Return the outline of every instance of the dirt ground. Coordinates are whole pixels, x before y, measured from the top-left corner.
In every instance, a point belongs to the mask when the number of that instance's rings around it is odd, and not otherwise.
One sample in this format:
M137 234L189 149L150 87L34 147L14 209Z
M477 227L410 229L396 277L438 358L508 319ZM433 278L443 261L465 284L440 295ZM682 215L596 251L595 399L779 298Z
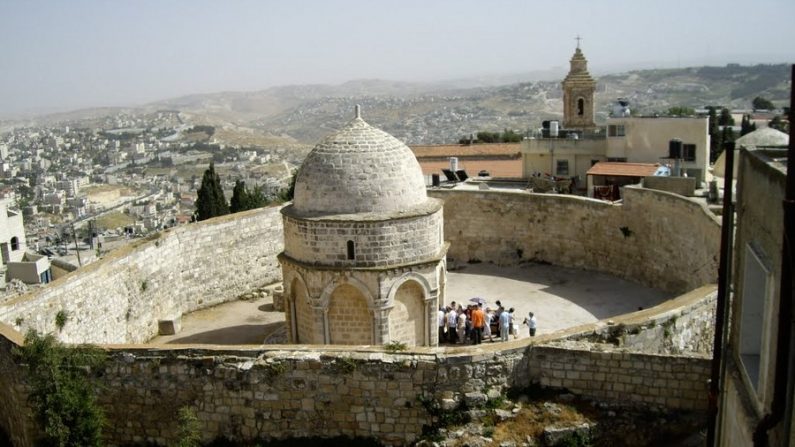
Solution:
M538 321L538 335L604 319L656 305L672 297L668 294L605 274L540 264L528 264L512 267L500 267L486 263L464 265L448 273L446 302L469 303L471 298L481 297L486 300L486 306L494 307L497 299L507 308L515 307L516 322L521 323L529 311L533 311ZM150 343L163 344L203 343L227 345L242 344L285 343L286 337L284 313L273 310L272 298L268 297L252 301L236 301L182 316L182 332L172 336L157 336ZM519 338L529 336L527 326L520 326Z

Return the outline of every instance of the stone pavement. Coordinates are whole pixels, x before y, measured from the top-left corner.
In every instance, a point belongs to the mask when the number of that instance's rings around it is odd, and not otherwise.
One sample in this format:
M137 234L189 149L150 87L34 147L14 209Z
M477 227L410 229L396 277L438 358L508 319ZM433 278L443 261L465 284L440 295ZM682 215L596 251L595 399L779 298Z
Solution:
M485 263L461 265L456 271L448 271L447 302L468 303L470 298L481 297L486 299L486 306L494 307L494 302L499 299L506 308L514 307L517 322L521 323L529 311L533 311L538 321L538 334L548 333L574 326L593 322L656 305L672 297L664 292L646 287L605 274L550 265L532 264L510 267L501 267ZM286 342L284 327L284 313L273 311L272 298L267 297L252 301L237 301L202 310L183 316L181 333L175 335L154 337L149 343L164 344L190 344L199 343L229 345L234 344L253 344ZM520 337L528 337L528 326L520 326Z

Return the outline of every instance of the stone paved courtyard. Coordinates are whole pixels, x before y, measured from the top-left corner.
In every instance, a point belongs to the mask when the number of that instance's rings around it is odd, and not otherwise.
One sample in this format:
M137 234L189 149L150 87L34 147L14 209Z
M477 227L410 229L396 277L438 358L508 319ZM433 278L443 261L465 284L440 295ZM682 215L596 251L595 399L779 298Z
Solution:
M538 335L604 319L656 305L672 297L664 292L646 287L605 274L548 265L530 264L511 267L501 267L490 264L466 264L448 273L447 302L468 303L471 297L482 297L486 299L486 306L494 307L494 302L499 299L506 308L516 308L517 320L520 324L529 311L535 312L538 323ZM284 313L274 311L271 297L252 301L238 301L199 311L183 316L181 333L171 336L157 336L150 343L163 344L203 343L227 345L239 344L286 343ZM528 329L523 325L520 337L528 337Z

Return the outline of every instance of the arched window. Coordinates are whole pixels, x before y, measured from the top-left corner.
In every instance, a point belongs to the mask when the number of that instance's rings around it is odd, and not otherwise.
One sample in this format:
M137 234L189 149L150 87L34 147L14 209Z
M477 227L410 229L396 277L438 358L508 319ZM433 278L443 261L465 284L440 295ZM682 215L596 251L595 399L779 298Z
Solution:
M583 98L579 98L577 102L577 107L578 113L576 113L580 116L584 115L584 100Z
M354 260L355 258L355 248L354 243L352 240L348 240L347 243L347 259L350 260Z
M17 237L15 236L10 239L10 242L11 250L14 251L19 249L19 241Z

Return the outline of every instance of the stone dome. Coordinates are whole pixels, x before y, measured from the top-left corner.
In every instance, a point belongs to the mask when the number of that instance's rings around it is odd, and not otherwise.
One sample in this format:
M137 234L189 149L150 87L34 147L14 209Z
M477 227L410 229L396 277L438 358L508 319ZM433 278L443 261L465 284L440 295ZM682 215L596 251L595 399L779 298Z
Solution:
M789 135L776 129L768 127L765 127L749 133L741 137L736 140L736 147L745 146L755 146L759 147L764 146L785 146L789 144Z
M296 177L293 206L294 212L300 215L332 215L365 213L390 214L411 209L424 204L427 200L425 180L418 162L410 148L389 134L366 123L361 117L357 105L355 118L340 130L330 135L315 146L303 163Z

